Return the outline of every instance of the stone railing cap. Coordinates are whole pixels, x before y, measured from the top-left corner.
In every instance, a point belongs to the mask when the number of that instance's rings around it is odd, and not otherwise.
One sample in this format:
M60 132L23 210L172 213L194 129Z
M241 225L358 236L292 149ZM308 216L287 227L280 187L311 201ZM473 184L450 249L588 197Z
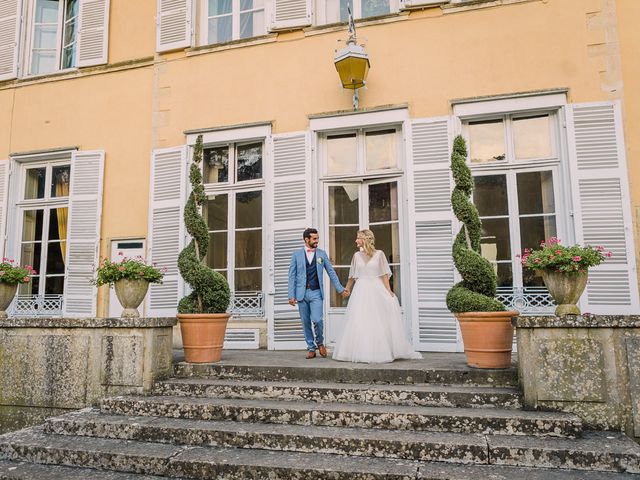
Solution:
M148 328L171 327L177 324L177 317L156 317L122 318L118 317L110 318L81 318L59 317L18 317L14 318L0 319L0 328Z
M513 321L514 326L518 328L640 328L640 315L569 315L560 317L549 315L551 316L522 316L516 317Z

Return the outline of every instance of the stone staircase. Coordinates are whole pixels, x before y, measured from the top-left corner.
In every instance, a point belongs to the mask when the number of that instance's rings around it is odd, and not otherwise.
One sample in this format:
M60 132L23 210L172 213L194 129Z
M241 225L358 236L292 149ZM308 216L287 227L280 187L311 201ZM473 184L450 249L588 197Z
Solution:
M165 478L215 479L416 479L443 480L492 479L558 480L573 479L629 480L640 475L640 446L620 433L586 431L578 417L564 413L523 411L515 369L490 371L465 368L460 356L448 356L456 361L435 365L427 360L399 362L389 365L348 365L324 359L306 361L291 353L290 358L276 353L257 362L243 361L244 354L228 353L233 359L212 365L176 364L174 378L156 384L151 396L125 396L103 399L100 408L86 409L49 419L44 425L0 436L0 479L124 479L141 480Z

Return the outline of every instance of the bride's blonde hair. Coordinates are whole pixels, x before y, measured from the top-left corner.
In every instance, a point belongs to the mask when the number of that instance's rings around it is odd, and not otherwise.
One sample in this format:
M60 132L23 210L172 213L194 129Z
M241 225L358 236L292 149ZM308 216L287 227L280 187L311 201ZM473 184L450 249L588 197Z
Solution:
M370 258L374 254L375 250L375 236L371 230L365 229L366 230L361 230L357 232L357 237L364 239L363 246L363 250Z

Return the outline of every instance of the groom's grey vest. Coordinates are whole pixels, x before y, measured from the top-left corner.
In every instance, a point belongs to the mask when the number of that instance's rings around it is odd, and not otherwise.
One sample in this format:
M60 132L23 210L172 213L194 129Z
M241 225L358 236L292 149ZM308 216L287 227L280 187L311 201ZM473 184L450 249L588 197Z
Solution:
M306 269L307 283L306 288L312 290L316 290L320 288L317 270L316 261L316 252L314 252L313 258L311 263L307 262L306 251L305 253L305 259Z

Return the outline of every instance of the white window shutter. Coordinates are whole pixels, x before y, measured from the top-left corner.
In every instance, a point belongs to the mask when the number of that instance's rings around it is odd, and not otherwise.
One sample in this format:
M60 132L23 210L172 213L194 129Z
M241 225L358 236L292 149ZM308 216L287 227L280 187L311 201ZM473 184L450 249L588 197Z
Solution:
M414 218L409 222L411 250L411 257L415 259L411 266L412 284L412 295L415 300L413 310L413 335L415 347L421 350L438 351L456 351L458 347L458 337L456 319L446 308L446 294L454 282L454 268L451 252L453 237L453 217L450 198L452 181L450 172L451 124L449 116L414 120L411 125L411 160L408 164L409 192L409 209Z
M0 163L0 258L4 257L7 224L8 202L9 181L10 167L10 160L2 160Z
M156 44L156 51L164 52L192 46L192 25L193 21L192 16L193 8L192 4L193 0L157 0Z
M302 325L297 308L291 307L288 303L288 271L293 251L303 245L302 234L305 228L310 227L311 207L307 197L311 190L310 179L310 152L307 132L297 132L292 134L273 135L272 140L273 169L268 187L272 205L271 215L272 219L273 250L270 271L273 278L271 283L273 286L271 312L268 316L269 328L269 349L306 349Z
M96 307L97 289L91 282L95 275L95 269L98 263L101 220L104 162L104 151L77 151L72 155L69 203L69 209L66 256L67 260L64 290L64 315L71 317L96 317Z
M637 314L639 306L633 228L621 112L619 101L568 105L566 109L566 120L573 194L573 212L577 243L594 246L602 245L614 255L599 266L589 270L589 279L586 290L581 299L581 311L595 314Z
M187 151L186 146L155 150L152 155L151 168L149 230L149 252L147 258L159 268L168 268L162 284L150 284L147 316L176 316L177 306L183 291L183 282L178 270L177 259L184 244L184 228L182 213L184 205L186 173L187 164L186 159Z
M110 0L80 0L77 52L77 67L83 67L108 63L108 46L109 14Z
M17 77L18 58L22 0L2 0L0 3L0 80L7 80Z
M286 30L304 27L312 24L312 5L311 0L274 0L272 7L271 18L270 31Z

